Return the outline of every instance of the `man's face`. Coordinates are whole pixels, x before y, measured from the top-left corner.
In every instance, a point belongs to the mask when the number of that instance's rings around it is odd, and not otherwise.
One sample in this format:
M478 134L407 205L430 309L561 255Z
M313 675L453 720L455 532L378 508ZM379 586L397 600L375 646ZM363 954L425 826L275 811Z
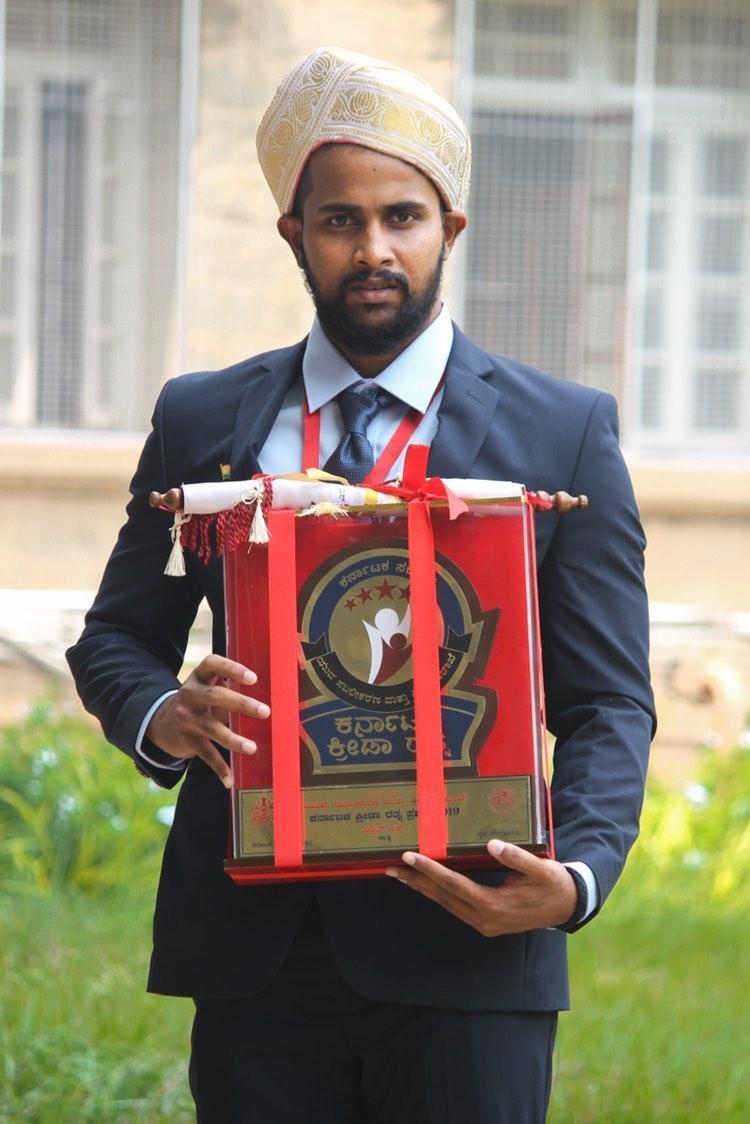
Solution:
M327 146L312 156L301 188L301 216L283 216L278 226L303 268L324 330L343 352L361 356L380 356L401 350L436 316L440 306L439 291L444 258L466 218L459 212L443 213L435 186L418 170L405 162L362 147L338 144Z

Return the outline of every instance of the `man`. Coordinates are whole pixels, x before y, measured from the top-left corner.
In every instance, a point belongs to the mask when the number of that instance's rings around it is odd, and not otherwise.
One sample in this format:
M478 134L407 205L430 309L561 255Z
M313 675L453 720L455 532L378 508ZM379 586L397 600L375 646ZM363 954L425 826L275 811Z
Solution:
M112 742L133 757L139 770L170 787L184 774L158 892L150 990L196 998L190 1080L201 1121L319 1122L541 1121L548 1101L557 1010L567 1006L565 934L593 916L619 875L637 828L653 714L647 667L647 619L642 570L643 539L629 482L617 445L614 399L483 352L452 325L439 296L442 265L464 227L470 156L468 134L453 109L413 75L349 52L321 49L297 65L282 83L258 131L259 159L281 211L278 227L304 273L318 313L307 341L218 371L185 376L164 386L132 488L127 517L81 639L68 655L82 696ZM226 710L268 717L268 709L229 688L228 680L255 682L254 672L225 659L221 567L191 562L181 582L162 577L166 553L164 516L148 507L148 494L182 483L217 479L225 463L235 479L302 467L303 391L310 411L320 411L320 458L360 479L378 457L409 407L423 415L412 439L431 444L430 474L520 480L530 487L588 493L587 516L539 519L537 545L548 723L556 742L553 799L559 862L540 859L498 840L489 847L503 869L469 879L413 853L380 880L239 888L223 874L230 774L226 750L253 753L256 747L228 730ZM177 678L191 621L204 594L214 611L214 650L180 686Z

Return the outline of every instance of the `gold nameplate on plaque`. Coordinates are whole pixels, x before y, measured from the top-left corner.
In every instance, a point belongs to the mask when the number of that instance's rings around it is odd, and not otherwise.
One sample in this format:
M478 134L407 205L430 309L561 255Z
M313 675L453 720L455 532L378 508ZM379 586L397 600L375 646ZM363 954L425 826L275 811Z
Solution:
M418 844L416 785L412 782L398 782L386 785L334 785L310 787L303 790L305 857L337 856L388 851L398 854L405 849L415 849ZM526 776L449 779L446 784L446 812L448 820L448 840L452 853L481 849L488 840L498 837L521 846L533 844L531 778ZM273 857L273 798L271 789L245 789L238 792L240 859Z

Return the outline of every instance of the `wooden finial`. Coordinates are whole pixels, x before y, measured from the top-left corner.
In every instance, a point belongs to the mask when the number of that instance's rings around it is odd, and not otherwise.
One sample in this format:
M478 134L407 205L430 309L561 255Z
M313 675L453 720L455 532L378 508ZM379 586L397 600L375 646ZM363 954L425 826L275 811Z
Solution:
M183 506L183 494L181 488L173 488L162 494L156 491L150 492L149 501L151 507L169 511L175 513L181 511Z
M544 491L539 490L537 493L541 498L551 503L554 510L564 514L573 508L577 508L582 510L588 508L588 498L586 495L572 496L564 491L559 491L551 495Z

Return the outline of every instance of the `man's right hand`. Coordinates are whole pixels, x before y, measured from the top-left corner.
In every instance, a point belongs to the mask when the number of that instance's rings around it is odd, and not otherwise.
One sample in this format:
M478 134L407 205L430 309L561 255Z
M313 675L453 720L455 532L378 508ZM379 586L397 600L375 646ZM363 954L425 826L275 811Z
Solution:
M218 655L212 654L205 657L191 673L177 692L164 701L154 714L146 730L146 735L154 744L177 759L199 757L215 772L226 788L231 787L232 777L230 768L212 742L216 743L231 751L252 754L256 752L257 744L230 730L228 723L229 712L265 719L270 716L270 708L264 703L229 688L226 683L231 680L250 686L257 682L256 673L241 664Z

